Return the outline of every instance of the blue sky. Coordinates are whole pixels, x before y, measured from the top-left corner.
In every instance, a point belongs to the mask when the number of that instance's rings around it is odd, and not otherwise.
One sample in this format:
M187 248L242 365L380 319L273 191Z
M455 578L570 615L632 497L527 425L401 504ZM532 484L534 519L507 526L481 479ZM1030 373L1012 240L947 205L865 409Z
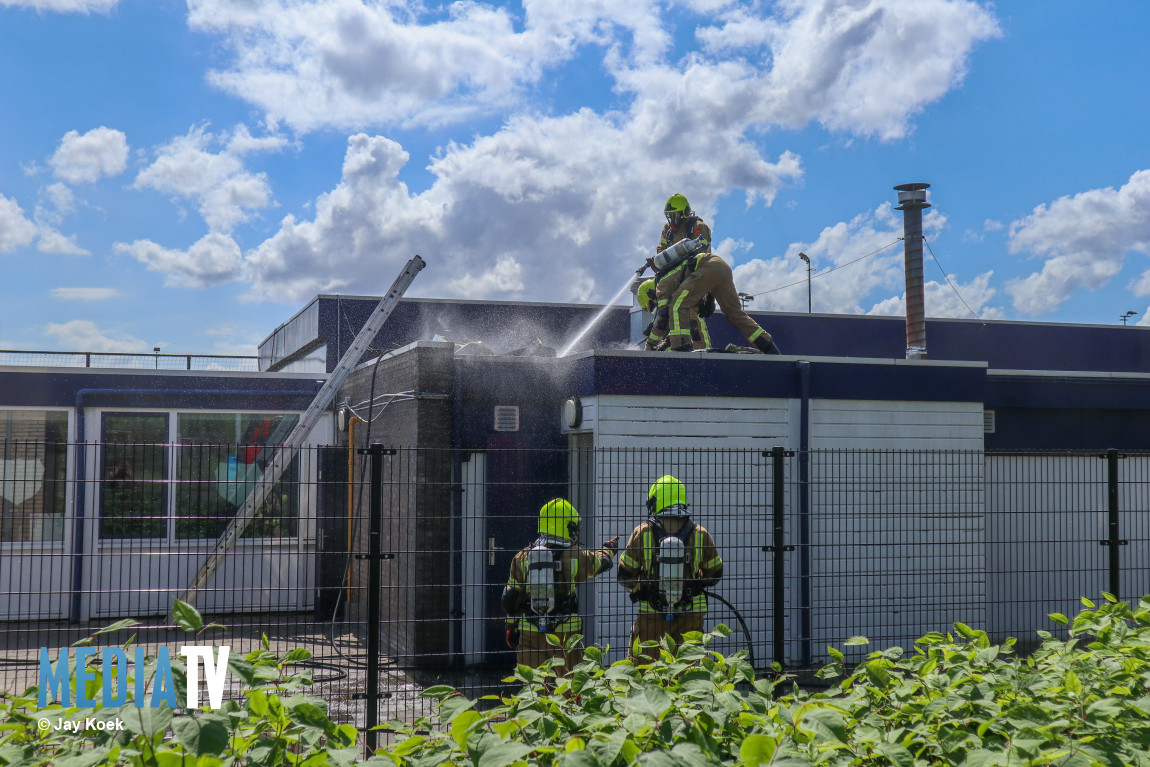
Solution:
M927 315L1110 324L1132 309L1132 323L1150 325L1150 176L1150 3L981 3L956 0L822 0L749 3L723 0L415 4L399 0L0 0L0 348L250 354L261 339L318 292L379 295L415 252L429 262L408 295L512 300L605 301L651 252L659 234L665 197L681 191L712 226L717 250L734 265L738 289L757 295L752 308L806 311L804 251L812 258L814 311L897 314L903 311L901 214L893 210L895 183L929 181L933 206L927 216Z

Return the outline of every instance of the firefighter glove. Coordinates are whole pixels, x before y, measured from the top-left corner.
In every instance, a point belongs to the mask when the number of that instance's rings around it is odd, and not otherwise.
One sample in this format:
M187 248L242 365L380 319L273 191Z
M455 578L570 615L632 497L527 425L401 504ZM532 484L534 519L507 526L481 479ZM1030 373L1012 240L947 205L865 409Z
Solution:
M711 316L714 312L716 308L716 300L712 294L707 293L700 305L698 312L698 316L705 319Z
M603 542L602 548L610 552L614 556L618 550L618 537L617 535Z
M520 643L521 633L519 627L508 627L506 633L506 644L511 649L518 649Z
M643 583L638 597L649 604L656 610L661 610L665 609L666 605L665 599L656 586L652 583Z

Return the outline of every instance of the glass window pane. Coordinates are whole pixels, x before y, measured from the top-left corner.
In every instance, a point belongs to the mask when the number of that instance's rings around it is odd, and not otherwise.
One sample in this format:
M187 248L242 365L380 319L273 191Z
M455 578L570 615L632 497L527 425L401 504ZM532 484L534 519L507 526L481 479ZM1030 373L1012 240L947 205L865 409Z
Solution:
M107 413L103 415L102 431L103 455L101 464L100 521L100 538L127 538L164 537L167 531L165 505L167 481L167 414L131 414Z
M62 540L66 492L67 442L67 413L58 411L16 410L10 411L0 410L0 542L56 542Z
M298 415L180 413L176 418L180 444L177 451L176 538L181 539L218 538L253 490L274 455L273 446L281 444L298 420ZM298 522L298 457L291 464L246 529L242 537L296 537Z

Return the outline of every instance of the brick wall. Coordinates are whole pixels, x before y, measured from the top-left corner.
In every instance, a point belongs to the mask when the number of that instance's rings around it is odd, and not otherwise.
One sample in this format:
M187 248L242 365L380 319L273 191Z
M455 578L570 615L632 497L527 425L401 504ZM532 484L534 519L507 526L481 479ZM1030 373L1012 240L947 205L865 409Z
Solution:
M420 344L353 372L335 399L337 404L347 400L361 417L367 418L374 380L374 398L370 423L355 424L356 447L376 442L397 452L383 458L383 507L381 547L395 558L382 562L381 595L381 643L382 651L402 666L439 666L448 661L452 631L450 578L452 517L452 482L451 439L453 375L453 346L448 344ZM355 527L352 546L357 553L369 551L370 475L354 488ZM352 604L352 618L362 623L367 614L368 561L353 560L352 584L357 595ZM369 456L361 456L355 479L367 476ZM419 392L415 399L386 396L407 391ZM340 436L346 445L350 429Z

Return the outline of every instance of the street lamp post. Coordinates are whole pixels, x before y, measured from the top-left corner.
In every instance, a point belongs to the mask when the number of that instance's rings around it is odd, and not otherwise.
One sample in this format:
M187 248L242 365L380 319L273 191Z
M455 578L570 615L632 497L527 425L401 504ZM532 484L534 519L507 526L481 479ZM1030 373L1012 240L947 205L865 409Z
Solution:
M1138 314L1138 313L1132 310L1127 310L1123 315L1119 316L1125 326L1129 318Z
M800 252L798 255L807 265L808 269L808 277L807 281L808 285L808 313L812 313L811 284L811 278L812 268L810 258L804 252Z

